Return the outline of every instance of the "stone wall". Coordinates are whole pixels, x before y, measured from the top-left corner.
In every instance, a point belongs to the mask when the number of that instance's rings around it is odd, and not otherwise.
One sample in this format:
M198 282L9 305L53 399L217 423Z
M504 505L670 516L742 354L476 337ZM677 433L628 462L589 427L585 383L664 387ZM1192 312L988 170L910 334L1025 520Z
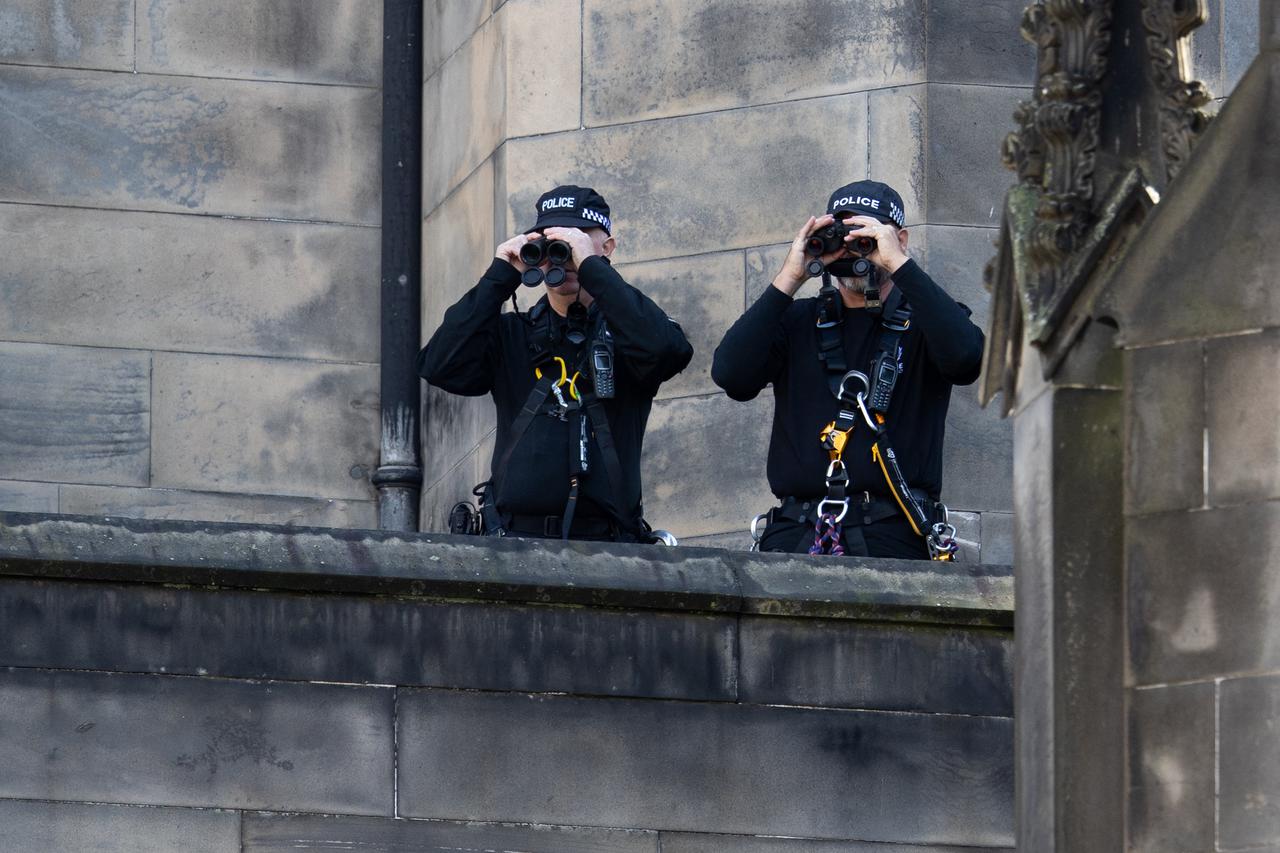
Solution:
M381 3L364 0L209 0L10 0L0 12L0 432L0 508L142 516L369 526L376 522L368 475L377 461Z
M1280 479L1280 307L1274 283L1280 270L1280 201L1274 189L1280 177L1280 159L1275 144L1280 93L1280 7L1263 7L1264 48L1150 219L1120 272L1127 284L1111 300L1124 350L1125 476L1124 516L1127 637L1128 831L1130 850L1274 850L1280 843L1280 778L1276 729L1280 714L1280 645L1276 629ZM1206 293L1192 270L1203 261L1213 269L1219 285ZM1196 244L1185 240L1185 222L1203 222Z
M995 156L1006 120L1031 77L1033 54L1017 35L1022 0L974 4L968 0L826 0L822 2L510 0L460 19L452 7L435 6L439 40L427 46L424 334L431 334L446 307L477 280L496 244L530 223L536 195L558 182L590 183L613 205L620 270L682 323L696 350L691 366L662 390L650 420L644 465L647 517L690 542L745 547L747 521L772 502L763 473L772 406L768 393L750 405L734 403L709 378L711 355L723 333L774 276L797 225L824 205L831 188L870 175L895 184L904 195L915 255L985 323L987 297L980 283L1007 178ZM979 410L969 388L956 393L946 459L946 498L958 512L963 537L986 545L985 559L1010 560L1010 430L991 413ZM488 475L492 443L492 405L429 390L426 403L424 527L439 529L447 507ZM531 291L519 294L526 306L537 296Z
M698 549L498 542L478 547L461 537L0 513L0 849L17 853L93 850L103 853L256 853L332 849L665 853L946 853L1009 848L1012 837L1012 575L1007 565L941 572L919 562L838 560L826 562Z

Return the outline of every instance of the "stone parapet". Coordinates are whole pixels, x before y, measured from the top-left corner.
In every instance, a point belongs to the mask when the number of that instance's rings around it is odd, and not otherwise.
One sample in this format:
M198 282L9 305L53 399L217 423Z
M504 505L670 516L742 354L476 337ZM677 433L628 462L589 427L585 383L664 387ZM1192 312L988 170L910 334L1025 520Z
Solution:
M9 513L0 515L0 720L9 736L0 741L0 849L42 849L55 822L60 844L91 836L108 850L163 850L173 836L196 831L209 851L306 849L337 840L423 849L623 850L742 850L796 853L815 849L941 853L958 847L1003 848L1012 840L1012 576L1008 567L755 555L697 548L470 539L452 536Z

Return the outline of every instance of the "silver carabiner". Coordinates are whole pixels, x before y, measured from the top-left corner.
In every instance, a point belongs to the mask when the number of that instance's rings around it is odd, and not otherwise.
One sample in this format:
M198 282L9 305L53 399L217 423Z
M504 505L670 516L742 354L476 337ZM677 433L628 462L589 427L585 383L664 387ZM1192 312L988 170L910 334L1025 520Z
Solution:
M850 379L856 379L860 381L863 387L862 391L857 394L859 399L864 395L869 392L869 380L866 375L856 370L851 370L845 374L841 381L837 398L842 401L846 399L846 386Z
M836 500L828 498L824 498L820 502L817 508L819 519L828 513L824 510L824 506L828 504L833 504L841 508L834 520L835 523L840 523L848 512L849 506L849 502L847 498L843 500Z
M753 518L750 525L750 533L752 540L752 544L749 550L751 552L756 552L760 551L760 545L764 530L760 528L760 524L763 519L767 519L769 513L761 513Z
M857 406L865 421L874 433L878 434L881 432L881 428L870 414L865 403L865 395L861 393L857 395Z

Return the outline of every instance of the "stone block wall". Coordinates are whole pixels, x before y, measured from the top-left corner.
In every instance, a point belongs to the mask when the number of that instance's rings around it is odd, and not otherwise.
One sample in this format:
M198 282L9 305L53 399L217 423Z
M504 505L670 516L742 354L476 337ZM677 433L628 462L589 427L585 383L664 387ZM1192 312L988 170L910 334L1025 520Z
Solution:
M463 537L0 513L0 849L17 853L60 851L247 853L322 850L758 853L949 853L1008 850L1012 837L1012 576L1009 566L982 566L959 574L905 561L817 561L689 548L514 542L474 544Z
M649 425L644 466L647 517L688 542L745 548L747 521L773 503L763 473L772 406L768 392L749 405L729 401L709 379L710 356L727 328L773 279L795 229L843 182L873 176L895 185L905 197L914 255L985 324L987 296L980 283L1009 175L998 164L999 143L1033 73L1033 53L1017 34L1023 0L842 0L766 2L663 0L511 0L461 18L449 4L434 6L438 42L427 47L423 335L430 335L447 307L478 279L498 242L532 223L534 199L557 182L587 183L602 191L614 209L619 270L683 325L696 350L690 368L662 389ZM1006 423L977 407L972 389L957 389L948 439L944 496L955 511L971 559L1011 559L1011 440ZM488 475L492 444L492 407L487 399L463 399L427 390L423 528L440 530L447 508ZM519 293L526 308L538 294Z
M362 0L212 0L195 4L174 0L13 0L0 9L0 422L0 509L371 527L376 522L368 474L377 463L381 3Z

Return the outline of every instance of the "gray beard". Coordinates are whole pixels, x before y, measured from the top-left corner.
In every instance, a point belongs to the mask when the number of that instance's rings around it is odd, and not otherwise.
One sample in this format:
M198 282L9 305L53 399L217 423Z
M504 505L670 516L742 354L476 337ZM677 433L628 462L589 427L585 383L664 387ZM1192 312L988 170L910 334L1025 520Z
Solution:
M837 277L836 280L840 288L859 294L864 294L871 284L871 277L855 278Z

